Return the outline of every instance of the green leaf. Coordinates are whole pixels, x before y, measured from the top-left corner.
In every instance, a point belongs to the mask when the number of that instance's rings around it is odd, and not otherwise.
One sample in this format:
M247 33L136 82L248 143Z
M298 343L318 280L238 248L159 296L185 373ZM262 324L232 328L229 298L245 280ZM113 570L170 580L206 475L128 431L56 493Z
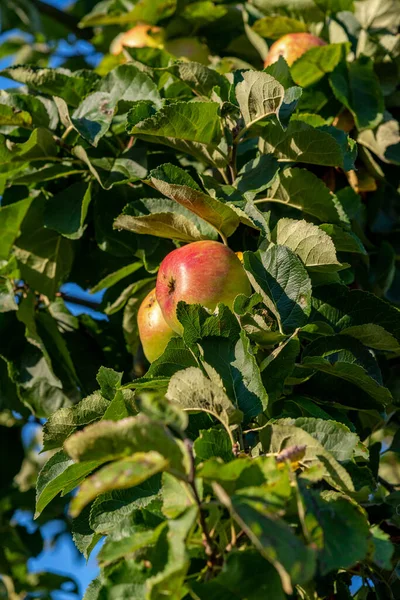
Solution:
M291 424L302 429L307 432L323 446L337 461L342 462L348 461L352 459L357 445L359 441L357 434L351 432L347 426L341 423L335 421L316 418L304 417L300 417L294 420L283 419L276 422L279 424Z
M227 79L215 70L211 69L204 65L197 62L176 62L175 64L168 66L165 70L181 80L185 83L197 94L209 97L214 87L219 87L223 90L228 87L228 83ZM186 7L188 9L194 5L190 5ZM194 4L200 4L199 2ZM202 2L201 4L206 4Z
M170 200L166 198L144 198L140 203L136 202L125 207L124 211L114 222L114 227L125 229L132 232L152 235L188 242L204 239L217 239L218 235L214 228L183 205L179 205L175 200ZM147 214L139 214L142 212Z
M331 73L340 62L344 62L350 49L350 42L331 44L311 48L295 61L291 68L291 73L294 80L299 86L306 87L312 85L319 81L326 73Z
M342 379L358 387L366 393L369 397L370 408L380 409L391 402L392 398L389 390L383 386L378 368L371 354L357 341L343 335L337 335L315 340L304 350L302 363L304 367L325 373L336 378ZM367 408L366 404L360 407L358 398L354 396L353 398L346 398L346 402L354 403L354 408Z
M337 331L356 338L367 346L381 351L398 351L400 339L400 313L398 309L392 306L387 302L367 292L359 290L348 290L345 286L339 285L321 286L314 291L312 321L323 321L327 323Z
M257 194L270 187L275 180L279 170L279 165L277 161L273 156L266 154L261 155L251 160L245 164L239 172L234 185L243 196L249 200L253 200Z
M278 123L271 120L264 125L261 132L260 148L263 153L274 154L276 158L288 161L319 165L340 167L347 171L353 169L356 155L356 147L344 132L332 127L324 126L315 128L293 117L286 130L282 129Z
M89 505L81 512L79 516L72 521L72 537L75 545L82 554L88 560L92 551L101 537L101 535L96 533L91 529L89 521L91 506Z
M119 421L138 412L134 409L133 402L134 393L127 390L119 390L107 408L106 412L104 414L103 419L106 420Z
M305 523L313 543L317 548L319 569L322 575L341 568L349 568L364 559L367 553L369 532L368 522L364 511L358 506L342 495L333 491L319 493L312 490L304 490L302 491L305 502ZM343 544L341 540L348 540L349 543Z
M26 162L30 161L43 160L57 156L57 147L50 131L43 128L38 128L31 132L29 139L25 142L21 143L12 143L7 144L3 143L4 136L0 136L2 143L0 147L0 164L5 164L13 162Z
M150 142L164 144L182 152L191 154L200 160L212 165L221 166L226 165L227 161L226 151L220 143L222 138L222 129L219 115L220 105L214 102L177 102L170 105L166 105L153 116L139 122L131 121L130 113L128 114L127 129L128 133Z
M110 126L117 109L125 112L132 102L148 101L159 107L161 106L161 99L156 85L150 78L131 63L127 63L118 66L110 72L94 86L93 93L87 96L71 116L72 123L79 133L92 145L97 146L100 139L108 130Z
M0 279L0 313L18 310L18 305L16 301L16 297L12 283L8 280L4 280Z
M178 517L180 515L193 505L193 498L188 488L187 484L183 481L178 479L167 472L162 473L162 513L169 519ZM201 489L201 480L197 480L196 483L197 489Z
M56 69L42 68L30 66L21 66L17 65L2 70L0 74L15 81L25 84L29 87L39 92L63 98L69 104L73 106L77 106L83 97L89 93L98 78L94 71L76 71L72 74L69 70L64 68Z
M171 377L166 396L169 400L176 402L185 410L192 412L200 411L204 411L209 413L217 419L228 429L230 424L234 424L242 421L242 412L236 408L229 399L224 390L220 378L215 372L210 374L212 379L207 378L199 368L190 367L176 373Z
M203 339L209 337L220 337L228 339L231 343L235 343L239 339L240 329L238 322L232 313L226 305L219 304L217 314L210 314L202 305L190 304L180 301L177 307L177 317L184 329L183 337L187 345L190 346Z
M105 367L101 366L97 375L96 379L101 389L101 393L103 397L110 401L112 401L117 391L121 385L123 373L117 372L110 368Z
M98 554L98 558L99 564L103 567L139 550L147 546L153 546L157 541L165 525L163 522L162 524L154 529L146 530L138 529L131 534L120 539L115 539L111 536L108 536L105 543Z
M131 3L125 4L111 0L105 0L95 5L91 12L85 15L80 22L80 27L91 27L95 26L116 24L118 25L129 24L142 21L148 23L156 23L160 20L170 17L175 11L176 7L176 0L155 0L150 3L146 2L139 2L133 6Z
M305 446L305 452L304 456L301 460L301 464L306 467L304 474L307 474L307 470L314 466L318 466L321 470L322 477L333 487L341 491L348 492L354 492L354 486L350 476L346 470L320 442L312 435L303 429L292 425L284 425L272 423L264 427L260 432L260 438L262 445L264 451L279 454L284 450L296 446Z
M210 581L200 583L194 582L193 587L196 594L201 600L257 600L261 597L270 595L275 600L286 600L286 595L283 591L279 575L274 567L268 562L256 550L248 549L241 551L233 550L228 555L219 574Z
M110 490L130 488L141 483L157 473L167 468L169 464L168 460L157 452L149 451L147 452L137 452L131 457L116 461L99 469L94 475L84 481L81 485L77 493L73 498L70 507L70 512L73 517L77 517L81 512L85 506L100 494Z
M247 130L258 121L267 117L273 114L278 115L285 93L284 87L275 79L267 73L251 71L246 71L242 73L242 80L236 85L235 90L236 97L245 123L245 129Z
M87 165L91 173L101 186L102 188L107 190L111 188L115 185L120 185L129 182L134 182L145 177L147 173L146 162L146 157L140 148L133 147L125 151L118 157L113 156L109 157L93 157L81 145L75 145L71 151L73 155Z
M264 303L273 314L284 331L291 331L305 324L311 311L311 283L304 266L296 255L287 247L274 245L266 251L259 251L258 253L244 252L244 265L254 289L262 296Z
M292 593L294 584L308 581L312 577L315 570L315 556L314 551L306 547L302 541L294 535L291 529L284 521L269 513L268 504L261 499L254 500L235 496L231 499L221 488L214 488L220 499L226 506L231 513L233 518L244 531L261 555L273 565L280 576L283 589L288 594Z
M66 237L72 239L77 239L81 238L85 229L84 225L92 195L92 186L83 182L77 182L50 198L46 203L44 217L44 223L45 227L56 231Z
M277 39L289 33L298 33L307 31L306 26L302 21L286 16L266 16L256 21L253 25L254 31L265 38Z
M241 331L237 340L233 342L225 338L209 337L198 342L203 351L203 359L212 366L221 378L227 394L232 401L243 414L243 419L245 423L263 412L268 406L268 395L262 382L259 368L248 338L245 331Z
M90 525L95 532L102 534L107 534L120 531L123 522L137 511L158 503L160 497L161 483L161 479L159 475L155 476L134 487L127 490L115 490L98 497L93 503L90 515Z
M268 204L268 198L271 197L271 202L275 201L308 214L323 222L326 221L336 223L340 223L344 215L343 210L333 194L329 190L321 179L320 179L309 170L297 168L286 168L280 174L276 181L273 182L268 195L265 200Z
M366 249L357 235L350 231L346 231L340 227L334 224L323 224L318 227L328 234L332 240L337 251L354 253L366 255L367 253Z
M130 387L137 388L150 388L167 387L170 377L182 369L189 367L197 367L198 365L194 355L189 349L181 338L175 337L170 340L163 354L151 364L149 369L144 377L137 379L130 384Z
M202 461L215 457L219 457L226 462L233 460L232 446L230 438L224 430L212 429L207 430L201 430L200 435L194 442L194 451L197 460Z
M16 118L22 113L29 113L29 122L26 124L35 127L42 127L54 130L57 127L59 119L56 107L54 102L43 96L12 92L9 93L3 89L0 93L0 104L11 108L14 112Z
M48 297L53 298L60 285L66 278L71 268L73 257L71 242L54 231L43 227L43 218L45 207L45 200L43 196L39 196L33 201L21 227L21 234L15 244L15 253L23 279L35 289Z
M364 130L360 132L357 138L358 142L370 150L380 158L384 162L400 165L400 126L398 120L393 118L391 114L385 111L383 116L383 120L374 131L368 130Z
M295 366L296 359L300 351L300 344L297 336L293 336L282 343L270 353L268 357L260 365L261 376L271 404L279 399L284 389L285 381L291 374Z
M127 418L120 421L102 421L88 426L82 431L73 434L66 440L64 447L67 453L76 461L98 460L102 461L122 458L137 452L144 452L152 450L159 453L170 461L171 467L181 472L184 471L182 450L180 446L162 425L151 421L143 415Z
M102 418L110 403L102 397L99 392L95 392L74 406L62 408L50 415L43 428L44 443L44 450L49 450L61 447L66 438L74 432L77 428L91 423Z
M360 56L358 59L350 63L343 63L337 67L330 77L330 82L335 95L352 113L354 117L356 125L358 130L373 129L382 121L384 109L384 101L380 82L377 75L375 74L373 61L368 56Z
M0 102L0 126L10 126L14 125L20 127L29 127L32 123L32 117L28 112L17 109L14 107L5 105Z
M21 225L33 199L34 198L26 198L25 200L21 200L12 204L4 206L0 206L1 235L0 240L0 260L6 260L8 257L14 241L20 233Z
M186 540L196 521L198 510L197 506L192 506L182 515L175 519L168 521L168 532L166 537L167 547L163 542L160 546L159 552L163 551L167 548L167 554L164 560L165 567L158 573L147 580L147 596L148 600L157 600L164 597L180 597L186 575L190 565L190 559L187 547Z
M89 473L97 468L103 461L99 460L88 461L80 464L75 464L61 449L47 461L39 473L36 488L36 509L35 518L37 518L44 509L55 496L65 490L69 491L78 485Z
M209 223L219 231L228 236L232 234L239 224L239 220L236 214L230 207L216 199L215 199L203 192L193 179L182 169L170 164L165 164L160 167L152 171L149 175L151 183L158 191L180 204Z
M395 548L388 534L381 530L378 525L374 525L371 529L372 539L370 542L370 547L369 551L370 559L378 568L386 570L392 570L392 560Z
M78 106L71 116L71 120L77 132L92 145L96 147L100 139L108 131L115 113L115 105L112 101L111 94L101 91L97 91L86 97Z
M308 270L319 272L334 272L342 269L344 267L338 261L334 244L332 240L326 233L316 226L303 220L299 221L285 218L278 221L274 234L274 241L279 245L286 246L298 255Z
M91 288L90 292L95 293L101 290L111 288L122 280L131 275L143 267L142 262L134 262L134 263L126 265L122 267L116 271L107 275Z

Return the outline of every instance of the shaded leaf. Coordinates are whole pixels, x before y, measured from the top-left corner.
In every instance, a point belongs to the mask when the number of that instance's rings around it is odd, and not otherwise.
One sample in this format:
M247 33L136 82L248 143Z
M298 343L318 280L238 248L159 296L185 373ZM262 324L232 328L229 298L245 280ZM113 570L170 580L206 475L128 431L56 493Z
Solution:
M264 303L274 315L281 327L285 330L290 331L305 324L311 311L311 283L303 265L294 253L287 247L274 245L270 249L256 253L244 252L244 265L254 289L262 295Z
M261 132L260 148L264 153L273 154L279 159L295 162L301 162L311 164L342 167L346 171L353 169L356 155L356 147L344 132L330 126L313 127L302 121L292 118L286 130L282 129L277 122L269 121L263 127Z
M168 467L168 460L156 452L149 451L147 452L137 452L131 457L116 461L99 469L94 475L84 481L80 487L77 493L72 500L70 507L70 512L73 517L77 517L85 506L100 494L110 490L125 489L139 484L152 476Z

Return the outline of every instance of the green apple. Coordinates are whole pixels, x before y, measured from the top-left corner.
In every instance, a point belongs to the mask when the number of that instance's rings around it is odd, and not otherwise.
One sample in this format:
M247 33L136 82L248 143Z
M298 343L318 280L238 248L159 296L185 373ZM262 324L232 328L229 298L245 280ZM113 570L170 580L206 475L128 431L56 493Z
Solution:
M156 284L156 296L166 322L176 333L182 333L183 329L176 316L176 310L179 300L191 304L200 304L211 310L215 310L218 303L223 303L231 308L235 298L238 294L251 294L251 286L240 260L233 251L226 246L218 242L208 240L191 243L173 251L165 257L160 266Z
M168 326L164 318L156 298L155 289L153 289L144 299L139 309L137 319L138 323L139 335L143 348L144 353L149 362L152 362L162 355L170 339L177 334Z
M264 68L274 63L282 56L290 66L308 50L313 47L326 45L325 41L318 37L309 33L303 32L305 33L291 33L283 36L271 45L267 56L264 63Z

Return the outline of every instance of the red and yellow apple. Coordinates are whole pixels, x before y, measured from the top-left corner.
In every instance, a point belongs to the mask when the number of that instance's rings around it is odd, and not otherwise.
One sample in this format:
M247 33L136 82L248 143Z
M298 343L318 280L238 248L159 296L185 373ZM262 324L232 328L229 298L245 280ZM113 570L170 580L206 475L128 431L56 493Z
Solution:
M139 335L143 348L144 353L149 362L153 362L163 353L170 339L177 334L168 326L164 318L156 298L155 289L153 289L144 299L139 309L137 319L138 323Z
M282 56L290 66L308 50L313 47L326 45L326 42L320 38L312 34L304 32L305 33L290 33L283 36L271 45L267 56L264 63L264 68L274 63Z
M176 310L179 300L191 304L199 304L214 311L218 303L223 303L232 308L235 297L240 293L250 295L251 289L249 281L240 260L233 251L221 243L207 240L190 243L173 251L165 257L160 266L156 284L156 297L166 322L175 331L181 334L183 329L176 315Z
M158 27L145 24L138 24L138 25L119 35L114 39L110 47L110 53L114 55L119 55L122 51L124 47L135 48L152 47L159 48L163 46L163 30Z

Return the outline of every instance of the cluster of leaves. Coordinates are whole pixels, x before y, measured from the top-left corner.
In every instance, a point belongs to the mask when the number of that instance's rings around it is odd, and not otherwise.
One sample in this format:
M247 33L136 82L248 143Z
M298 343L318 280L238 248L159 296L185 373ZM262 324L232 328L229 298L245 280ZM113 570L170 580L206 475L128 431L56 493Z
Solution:
M210 47L210 65L178 60L162 48L130 48L117 58L106 54L95 71L84 64L47 67L54 43L26 64L6 68L1 74L25 86L0 92L0 388L1 439L13 461L2 466L0 501L2 594L48 593L65 580L32 578L26 569L27 556L40 552L41 543L9 523L14 507L32 509L31 496L41 459L23 455L20 426L30 418L45 419L43 442L46 460L38 475L35 513L39 521L61 516L72 490L78 489L68 507L75 545L86 558L103 537L107 537L99 555L101 573L86 592L85 599L257 599L348 600L353 576L361 577L356 600L393 599L400 595L398 568L400 479L398 474L400 330L398 248L400 165L398 3L392 0L255 1L251 4L199 1L177 3L172 0L86 2L79 26L83 32L91 28L94 47L104 51L113 34L139 20L163 26L170 38L188 36ZM219 239L239 252L255 293L237 296L232 311L220 304L214 315L199 306L180 303L177 314L185 332L170 341L163 355L148 368L140 349L136 320L139 305L153 285L161 259L178 245L202 239ZM282 34L308 30L323 36L329 44L309 50L289 68L283 58L262 71L268 45ZM27 27L16 22L30 6L45 20L60 17L41 13L42 3L27 0L5 8L10 26ZM67 281L105 294L100 306L73 296L63 286ZM70 311L72 302L101 310L103 319Z

